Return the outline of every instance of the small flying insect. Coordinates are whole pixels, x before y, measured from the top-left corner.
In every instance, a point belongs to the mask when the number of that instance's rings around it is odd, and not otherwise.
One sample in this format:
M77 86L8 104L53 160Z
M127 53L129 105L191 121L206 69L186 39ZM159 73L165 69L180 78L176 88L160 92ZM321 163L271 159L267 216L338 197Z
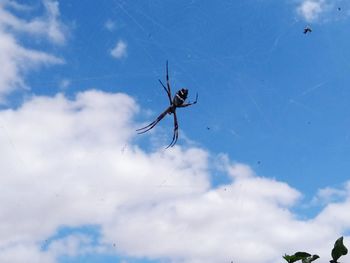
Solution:
M305 34L313 32L312 31L312 29L308 26L307 25L304 29L303 33Z
M172 99L168 70L168 60L166 63L166 87L160 79L158 80L166 92L169 100L170 106L166 109L152 122L148 125L142 128L136 130L138 134L142 134L152 129L168 114L170 115L173 114L174 124L173 137L171 143L165 148L173 147L176 143L178 139L178 122L176 112L176 108L182 108L190 106L196 104L198 99L198 93L196 94L196 98L194 102L184 103L188 95L188 89L183 88L176 92L175 96Z

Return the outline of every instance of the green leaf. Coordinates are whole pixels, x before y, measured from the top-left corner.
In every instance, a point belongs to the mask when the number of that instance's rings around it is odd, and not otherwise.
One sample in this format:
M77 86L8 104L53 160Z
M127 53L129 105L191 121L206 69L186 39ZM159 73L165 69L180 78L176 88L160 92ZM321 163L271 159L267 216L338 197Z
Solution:
M343 243L343 237L339 237L341 238L337 239L335 243L331 253L333 260L329 261L332 263L336 263L338 262L337 260L342 256L347 254L348 252L348 250Z
M311 257L311 254L310 254L306 252L296 252L295 254L290 256L291 255L284 254L286 255L282 257L289 263L292 263L297 261L307 259L305 258Z
M289 263L291 262L291 256L286 254L282 257Z
M312 257L308 257L308 258L302 260L302 263L312 263L310 262L314 261L320 257L317 255L313 255Z

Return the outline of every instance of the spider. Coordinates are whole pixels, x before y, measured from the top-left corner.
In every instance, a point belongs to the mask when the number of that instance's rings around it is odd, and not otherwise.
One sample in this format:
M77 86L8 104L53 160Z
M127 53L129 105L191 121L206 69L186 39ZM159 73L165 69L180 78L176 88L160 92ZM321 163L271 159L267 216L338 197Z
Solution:
M148 125L142 128L136 130L138 134L142 134L152 129L168 114L170 115L173 114L174 120L174 124L173 137L171 143L165 148L173 147L176 143L178 139L178 122L176 113L176 109L190 106L197 103L198 93L196 94L196 98L194 102L184 103L188 95L188 89L183 88L176 92L175 96L172 99L171 92L168 70L168 61L166 61L166 81L167 86L166 87L160 79L158 80L166 92L169 100L170 106L166 109L152 122Z

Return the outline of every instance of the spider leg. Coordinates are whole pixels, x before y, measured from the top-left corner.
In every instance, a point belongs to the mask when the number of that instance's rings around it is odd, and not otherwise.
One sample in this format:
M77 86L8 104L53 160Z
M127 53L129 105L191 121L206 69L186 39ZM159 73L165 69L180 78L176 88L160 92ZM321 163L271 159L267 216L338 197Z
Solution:
M160 83L163 87L166 92L167 93L170 104L172 104L172 102L170 90L167 89L160 79L158 79Z
M156 120L155 120L148 125L142 128L135 130L138 131L138 134L141 134L146 132L150 130L155 127L158 123L160 121L165 117L168 113L170 109L170 107L167 108L167 109L156 118Z
M168 59L166 62L166 77L168 90L170 90L169 74L168 71Z
M175 110L173 114L174 118L174 132L173 137L171 142L166 148L166 149L170 147L173 147L176 143L178 139L178 124L176 112Z
M196 95L196 98L194 102L191 102L176 106L180 108L181 107L186 107L196 104L198 99L198 92Z
M168 64L168 59L166 62L166 74L167 86L170 96L170 101L171 99L171 88L169 79Z

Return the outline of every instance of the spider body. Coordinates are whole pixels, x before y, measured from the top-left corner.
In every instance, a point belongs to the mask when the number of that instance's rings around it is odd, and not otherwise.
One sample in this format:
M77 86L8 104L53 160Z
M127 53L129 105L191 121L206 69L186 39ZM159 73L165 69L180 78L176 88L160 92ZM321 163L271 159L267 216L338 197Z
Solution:
M176 107L174 108L179 107L184 104L185 100L187 99L188 93L188 89L186 89L182 88L181 90L177 91L177 92L174 97L172 101L172 104Z
M137 130L139 134L145 133L155 127L161 119L162 120L168 113L169 115L173 114L174 122L174 130L172 142L166 147L168 148L173 146L176 144L178 137L178 122L176 113L176 109L179 108L190 106L197 103L198 95L197 93L195 102L189 103L185 103L186 100L188 95L188 89L182 88L181 90L177 91L173 98L171 96L171 92L169 79L168 68L168 61L166 64L166 74L167 86L164 85L160 79L159 81L160 83L163 87L167 94L170 106L158 116L157 119L152 122L148 125L142 128L138 129Z

